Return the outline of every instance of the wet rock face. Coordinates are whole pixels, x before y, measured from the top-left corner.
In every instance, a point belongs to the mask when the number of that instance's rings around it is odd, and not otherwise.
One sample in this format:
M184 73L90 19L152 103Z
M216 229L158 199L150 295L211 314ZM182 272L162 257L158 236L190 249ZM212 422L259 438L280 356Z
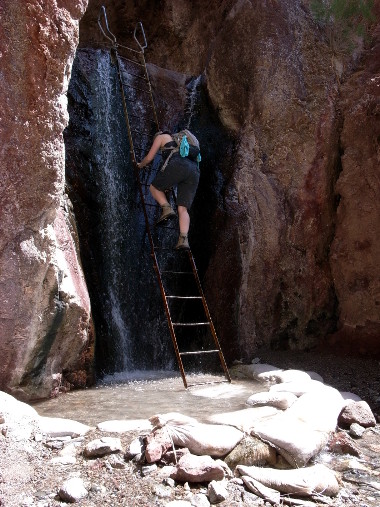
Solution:
M136 19L143 20L149 43L145 58L156 66L192 75L202 74L209 103L217 115L222 127L230 133L227 149L228 163L219 166L213 176L208 176L208 185L216 184L212 192L213 205L208 227L197 249L198 200L194 206L192 246L198 262L206 268L205 282L209 305L227 358L250 358L259 347L307 348L315 345L339 327L345 328L346 314L355 337L361 325L360 338L373 336L377 320L375 302L370 319L350 310L347 301L350 290L343 263L330 256L330 248L341 249L347 242L338 231L343 208L338 211L337 235L334 240L338 202L335 185L346 159L340 160L340 131L349 127L345 116L350 115L350 92L347 88L347 106L342 111L339 104L338 83L331 53L322 33L312 19L304 1L254 3L247 0L215 2L173 2L127 5L111 0L106 5L111 27L120 42L130 41ZM373 299L376 270L373 266L376 256L371 246L364 271L359 278L361 303L356 308ZM85 46L102 39L95 24L100 4L93 0L81 22L81 44ZM348 144L367 145L365 128L361 136L352 136ZM222 146L215 128L214 137L204 136L204 140L218 149ZM353 206L344 218L348 228L354 210ZM346 257L355 243L354 239L345 249ZM202 139L203 122L199 122L198 133ZM345 189L354 189L348 176ZM206 188L202 194L202 200L208 199ZM371 210L371 217L377 214L375 205ZM361 270L361 261L357 258L357 270ZM343 277L332 275L341 270ZM366 239L355 244L366 245ZM341 175L337 188L343 184Z
M0 192L1 211L0 230L0 304L1 326L0 334L2 357L0 368L0 386L26 397L48 396L56 384L61 373L74 367L80 353L87 344L90 313L89 300L76 249L69 208L63 199L64 179L64 147L62 133L68 121L65 96L78 37L78 21L87 6L87 1L61 1L58 6L52 2L42 8L39 1L5 1L1 3L2 33L0 47L2 66L0 97L2 108L2 132L0 162L2 169Z

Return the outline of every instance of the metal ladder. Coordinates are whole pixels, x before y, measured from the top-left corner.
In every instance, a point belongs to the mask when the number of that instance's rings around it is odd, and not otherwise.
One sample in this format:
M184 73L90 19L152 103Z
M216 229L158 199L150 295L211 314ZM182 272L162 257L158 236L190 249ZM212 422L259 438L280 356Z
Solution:
M149 183L143 180L144 176L148 179L151 171L140 171L137 166L137 162L142 159L149 148L154 133L160 129L144 54L147 43L142 23L138 22L134 31L134 39L138 49L134 49L117 43L115 35L109 29L105 6L102 6L98 18L98 24L102 33L110 42L111 55L116 65L120 84L124 113L127 127L131 156L143 211L147 235L149 240L153 265L157 278L163 302L169 329L181 375L185 388L201 384L188 384L186 377L183 361L188 357L218 355L225 379L201 382L204 384L232 381L221 349L208 307L191 250L177 251L156 244L151 226L149 208L156 210L160 208L157 203L148 204L147 199L149 192ZM180 351L179 341L186 343L186 337L180 341L177 336L184 330L193 330L207 329L211 334L208 340L201 335L201 350L186 350ZM201 321L181 321L180 318L186 318L186 309L180 309L179 318L175 317L173 307L178 302L182 304L191 303L201 303L203 314ZM185 279L187 288L189 276L195 286L195 293L189 294L168 294L168 286L173 285L173 279L178 281ZM180 260L179 267L160 269L163 261L158 259L159 254L168 250ZM187 266L183 268L183 259L187 259ZM138 99L139 112L134 106ZM166 225L165 229L175 229ZM180 288L181 283L177 284Z

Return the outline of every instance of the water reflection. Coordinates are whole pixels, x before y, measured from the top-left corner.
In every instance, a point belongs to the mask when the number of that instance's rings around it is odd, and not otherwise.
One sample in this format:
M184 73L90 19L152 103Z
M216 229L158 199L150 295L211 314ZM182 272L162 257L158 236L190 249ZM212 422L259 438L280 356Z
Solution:
M174 372L144 372L139 375L134 372L133 378L127 379L117 375L107 377L101 385L89 389L70 392L57 398L37 403L33 407L43 416L73 419L92 426L107 420L127 420L148 418L157 413L178 412L195 418L201 422L213 414L232 411L247 408L245 402L251 394L265 390L265 386L255 381L243 380L238 380L228 383L203 384L205 382L221 380L221 378L201 375L192 375L188 377L189 384L199 384L185 390L181 378Z

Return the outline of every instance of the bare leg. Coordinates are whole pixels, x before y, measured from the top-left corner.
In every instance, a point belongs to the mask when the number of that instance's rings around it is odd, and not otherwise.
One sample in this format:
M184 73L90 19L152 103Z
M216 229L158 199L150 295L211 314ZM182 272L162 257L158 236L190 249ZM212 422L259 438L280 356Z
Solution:
M183 235L187 235L189 230L190 222L190 218L186 207L182 206L178 206L179 224L180 229L180 233Z
M160 206L167 205L169 204L167 200L166 196L164 192L159 190L152 185L151 184L149 188L151 193L151 194L156 201L157 201Z

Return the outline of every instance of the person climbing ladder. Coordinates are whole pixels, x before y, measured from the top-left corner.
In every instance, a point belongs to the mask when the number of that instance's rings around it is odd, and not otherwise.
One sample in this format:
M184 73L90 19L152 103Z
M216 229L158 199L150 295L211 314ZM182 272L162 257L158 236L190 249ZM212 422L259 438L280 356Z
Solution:
M179 226L180 232L178 241L175 247L176 250L189 249L188 235L190 223L189 211L196 193L199 181L199 169L200 153L198 140L189 131L185 130L173 135L168 131L160 131L155 134L152 146L147 154L137 165L140 170L152 162L160 149L162 156L162 164L150 187L151 194L163 210L155 225L157 225L177 216L168 201L164 192L177 185L177 204L179 219Z

